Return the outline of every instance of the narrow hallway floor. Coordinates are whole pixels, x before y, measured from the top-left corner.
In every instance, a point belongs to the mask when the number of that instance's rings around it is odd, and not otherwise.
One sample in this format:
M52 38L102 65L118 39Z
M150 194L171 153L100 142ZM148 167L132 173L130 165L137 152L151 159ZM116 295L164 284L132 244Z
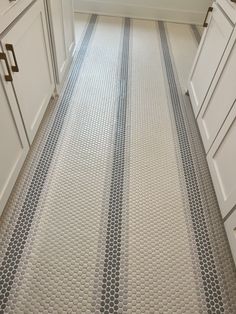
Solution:
M78 45L74 62L69 78L59 99L50 106L13 192L1 219L0 232L0 286L0 313L170 313L236 313L236 274L208 170L201 142L188 99L184 94L187 79L200 36L198 28L194 26L114 17L78 14L76 18L76 29Z

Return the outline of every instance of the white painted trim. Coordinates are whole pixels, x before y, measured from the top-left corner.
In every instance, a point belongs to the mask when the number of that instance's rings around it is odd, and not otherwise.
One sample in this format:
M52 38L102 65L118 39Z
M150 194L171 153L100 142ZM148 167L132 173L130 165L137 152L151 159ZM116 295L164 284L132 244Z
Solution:
M100 0L99 1L93 0L76 0L74 3L75 12L88 13L93 13L102 15L121 16L144 19L161 20L182 23L187 23L192 24L201 25L207 12L190 11L184 10L178 10L153 7L142 6L138 4L136 5L121 3L117 3Z

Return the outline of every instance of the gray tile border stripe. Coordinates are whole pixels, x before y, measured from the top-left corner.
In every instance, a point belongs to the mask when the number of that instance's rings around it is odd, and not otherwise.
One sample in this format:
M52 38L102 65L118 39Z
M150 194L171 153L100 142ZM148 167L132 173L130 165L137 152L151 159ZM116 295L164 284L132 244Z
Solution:
M34 173L23 204L6 252L0 268L0 313L4 313L6 306L14 280L26 243L34 217L47 175L57 144L67 112L77 79L79 75L95 26L97 18L97 15L92 15L88 25L81 45L75 55L75 63L66 86L62 97L51 129Z
M130 25L130 19L125 17L121 60L120 79L119 77L118 98L114 143L111 179L110 188L108 210L105 251L104 254L103 274L100 307L100 313L118 313L119 305L120 280L121 264L122 236L122 222L123 218L122 213L124 190L125 162L126 125L126 119L128 96L127 90L128 88L128 77L129 55Z
M184 175L188 199L193 231L198 255L198 259L206 303L208 309L208 313L223 313L225 310L222 298L222 293L219 281L219 275L217 271L212 248L208 231L208 228L204 214L204 209L202 201L193 159L181 105L181 97L178 90L168 42L165 27L163 22L158 22L165 68L169 86L169 90L176 127Z
M198 44L200 43L201 39L201 35L196 25L190 24L192 25L190 25L196 40Z

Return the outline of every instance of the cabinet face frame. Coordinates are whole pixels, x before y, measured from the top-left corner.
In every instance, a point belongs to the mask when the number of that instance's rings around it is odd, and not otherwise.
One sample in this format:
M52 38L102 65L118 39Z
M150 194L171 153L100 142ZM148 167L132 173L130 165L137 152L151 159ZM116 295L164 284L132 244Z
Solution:
M9 111L12 117L13 123L15 125L16 133L18 134L19 142L22 147L22 150L10 172L3 189L0 193L0 216L4 208L9 197L16 180L29 150L29 146L20 114L11 82L6 82L4 78L5 70L0 63L0 87L3 91L3 95L6 103L8 103ZM6 135L6 141L7 139L7 133ZM1 47L0 50L1 52Z
M231 131L236 129L236 100L234 105L229 114L213 145L212 146L207 156L207 159L211 175L215 189L217 197L223 218L233 209L236 204L236 178L235 176L229 191L226 195L225 184L222 178L223 172L219 170L216 160L217 153L221 151L224 143L227 141ZM235 169L235 161L233 164L229 164L225 161L224 165L226 173L231 171L231 169ZM236 156L236 145L232 145L231 148L232 152L231 156ZM226 153L225 156L229 156L229 152Z
M57 90L59 91L62 85L65 78L67 72L71 63L75 48L75 32L73 10L73 0L48 0L47 3L48 13L50 18L49 19L50 32L52 41L53 52L55 73L57 86ZM71 43L68 36L68 27L67 14L71 11L71 29L72 41ZM60 32L59 29L55 23L60 23ZM55 14L56 10L58 13L55 19ZM64 57L59 59L61 53Z
M74 9L73 0L63 0L64 21L65 29L65 33L66 45L69 57L72 57L74 54L76 42L75 35L74 15ZM68 26L69 23L69 28Z
M199 113L206 96L208 92L218 67L223 56L225 50L230 39L230 37L233 31L233 25L230 20L226 17L225 13L214 3L213 6L213 10L208 19L208 26L204 31L198 50L198 52L195 58L193 66L191 70L188 82L188 90L191 100L194 113L196 117L197 117ZM201 57L205 47L205 43L207 42L210 35L207 35L212 31L211 29L212 23L215 19L216 16L219 21L217 22L224 22L225 26L227 26L227 30L226 31L228 39L222 52L222 56L221 56L214 72L208 86L207 87L203 97L203 99L200 104L198 100L198 95L196 94L194 85L193 80L193 78L198 67L198 63Z
M55 87L53 72L51 52L50 48L47 23L46 20L46 14L43 0L38 0L31 5L30 7L12 27L4 35L1 40L2 47L4 52L8 57L9 64L12 64L12 55L6 49L6 44L13 44L14 47L26 35L33 29L29 28L39 19L43 41L42 46L44 47L44 51L46 58L44 60L46 64L44 68L45 70L47 68L48 73L42 72L40 77L41 81L44 81L43 74L47 75L49 82L47 89L41 99L39 97L38 110L35 106L35 111L34 116L30 117L29 116L26 109L29 103L25 104L23 100L26 94L32 92L29 86L26 92L26 87L22 88L24 85L24 78L29 81L31 76L31 84L41 84L37 81L37 77L33 75L27 77L22 75L21 69L27 69L28 65L27 63L19 64L19 73L12 73L13 80L12 84L16 95L29 141L32 142L51 98ZM31 54L30 47L23 48L21 47L22 60L29 60L32 64L38 61L36 56ZM20 59L19 52L17 54L17 46L15 48L16 59ZM33 71L32 67L28 69ZM35 96L32 93L31 98ZM26 58L27 53L28 57Z
M49 19L49 23L51 31L51 36L53 49L54 63L56 76L56 80L57 84L60 84L66 71L68 54L67 53L65 35L63 16L63 5L62 0L50 0L47 2L48 8L48 12L50 17ZM56 24L55 26L55 20L52 12L56 13L56 10L59 11L57 15L57 20L60 24L60 28L59 30ZM60 51L60 53L63 54L62 62L59 62L58 57L58 48ZM58 46L58 41L59 41L61 45L60 50ZM60 37L56 35L59 31Z
M235 28L232 35L229 43L227 47L218 69L212 83L208 92L197 119L198 124L201 135L206 153L208 152L213 143L223 124L229 113L229 112L234 104L234 101L233 101L228 111L224 117L222 117L222 123L219 128L214 137L212 137L208 136L205 124L203 119L206 112L208 108L211 104L212 97L213 97L216 90L221 81L222 75L224 75L224 71L227 67L227 62L229 62L232 52L236 53L236 28ZM235 98L234 100L236 99L236 87L235 90Z

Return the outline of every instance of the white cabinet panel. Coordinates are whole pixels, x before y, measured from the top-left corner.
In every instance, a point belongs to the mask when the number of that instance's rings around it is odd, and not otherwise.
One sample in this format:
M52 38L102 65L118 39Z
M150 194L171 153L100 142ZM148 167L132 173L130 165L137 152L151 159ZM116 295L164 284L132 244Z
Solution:
M195 115L197 116L202 105L217 69L233 30L233 26L232 25L224 14L219 7L214 4L213 9L207 30L205 32L201 42L197 56L195 60L193 68L190 77L188 88Z
M65 72L67 68L67 49L65 35L64 27L63 6L63 1L61 0L51 0L50 3L51 20L51 25L53 33L54 54L56 59L57 64L56 69L57 79L60 83L61 82L64 76Z
M68 55L71 56L73 55L75 46L75 37L74 18L74 14L73 1L71 0L63 0L63 12L64 18L65 36L66 44Z
M8 0L0 0L0 32L1 34L12 21L25 9L34 1L32 0L16 0L12 1Z
M24 129L13 91L11 87L11 83L4 82L5 85L10 85L7 94L0 79L0 216L5 205L25 158L28 150L28 144ZM4 77L5 68L0 65L0 74L1 78L5 78Z
M236 102L231 110L231 111L214 143L207 156L209 166L217 196L221 210L223 218L229 213L236 204L236 137Z
M228 218L225 223L225 227L226 231L229 241L232 253L235 263L236 265L236 209Z
M52 31L52 36L54 52L55 63L56 73L57 82L58 86L63 82L71 61L75 46L74 20L73 11L73 0L50 0L48 3L49 10L51 22L50 23Z
M198 123L204 145L207 152L212 144L218 133L224 121L228 114L236 99L235 77L236 71L236 32L235 30L232 42L233 42L233 48L231 44L227 51L226 55L223 59L218 71L201 110L198 119Z
M11 2L8 0L1 0L0 3L0 16L3 16L11 9L14 4L15 6L17 2Z
M54 87L52 66L46 22L44 4L42 0L40 0L35 3L9 31L2 40L2 45L4 50L8 55L8 59L13 67L16 63L13 57L13 52L6 49L7 44L11 44L13 47L19 69L19 71L13 72L13 84L24 122L30 142L32 142L47 106L53 93Z
M234 24L236 23L236 3L232 2L232 0L217 0L217 2L219 5L224 11Z

